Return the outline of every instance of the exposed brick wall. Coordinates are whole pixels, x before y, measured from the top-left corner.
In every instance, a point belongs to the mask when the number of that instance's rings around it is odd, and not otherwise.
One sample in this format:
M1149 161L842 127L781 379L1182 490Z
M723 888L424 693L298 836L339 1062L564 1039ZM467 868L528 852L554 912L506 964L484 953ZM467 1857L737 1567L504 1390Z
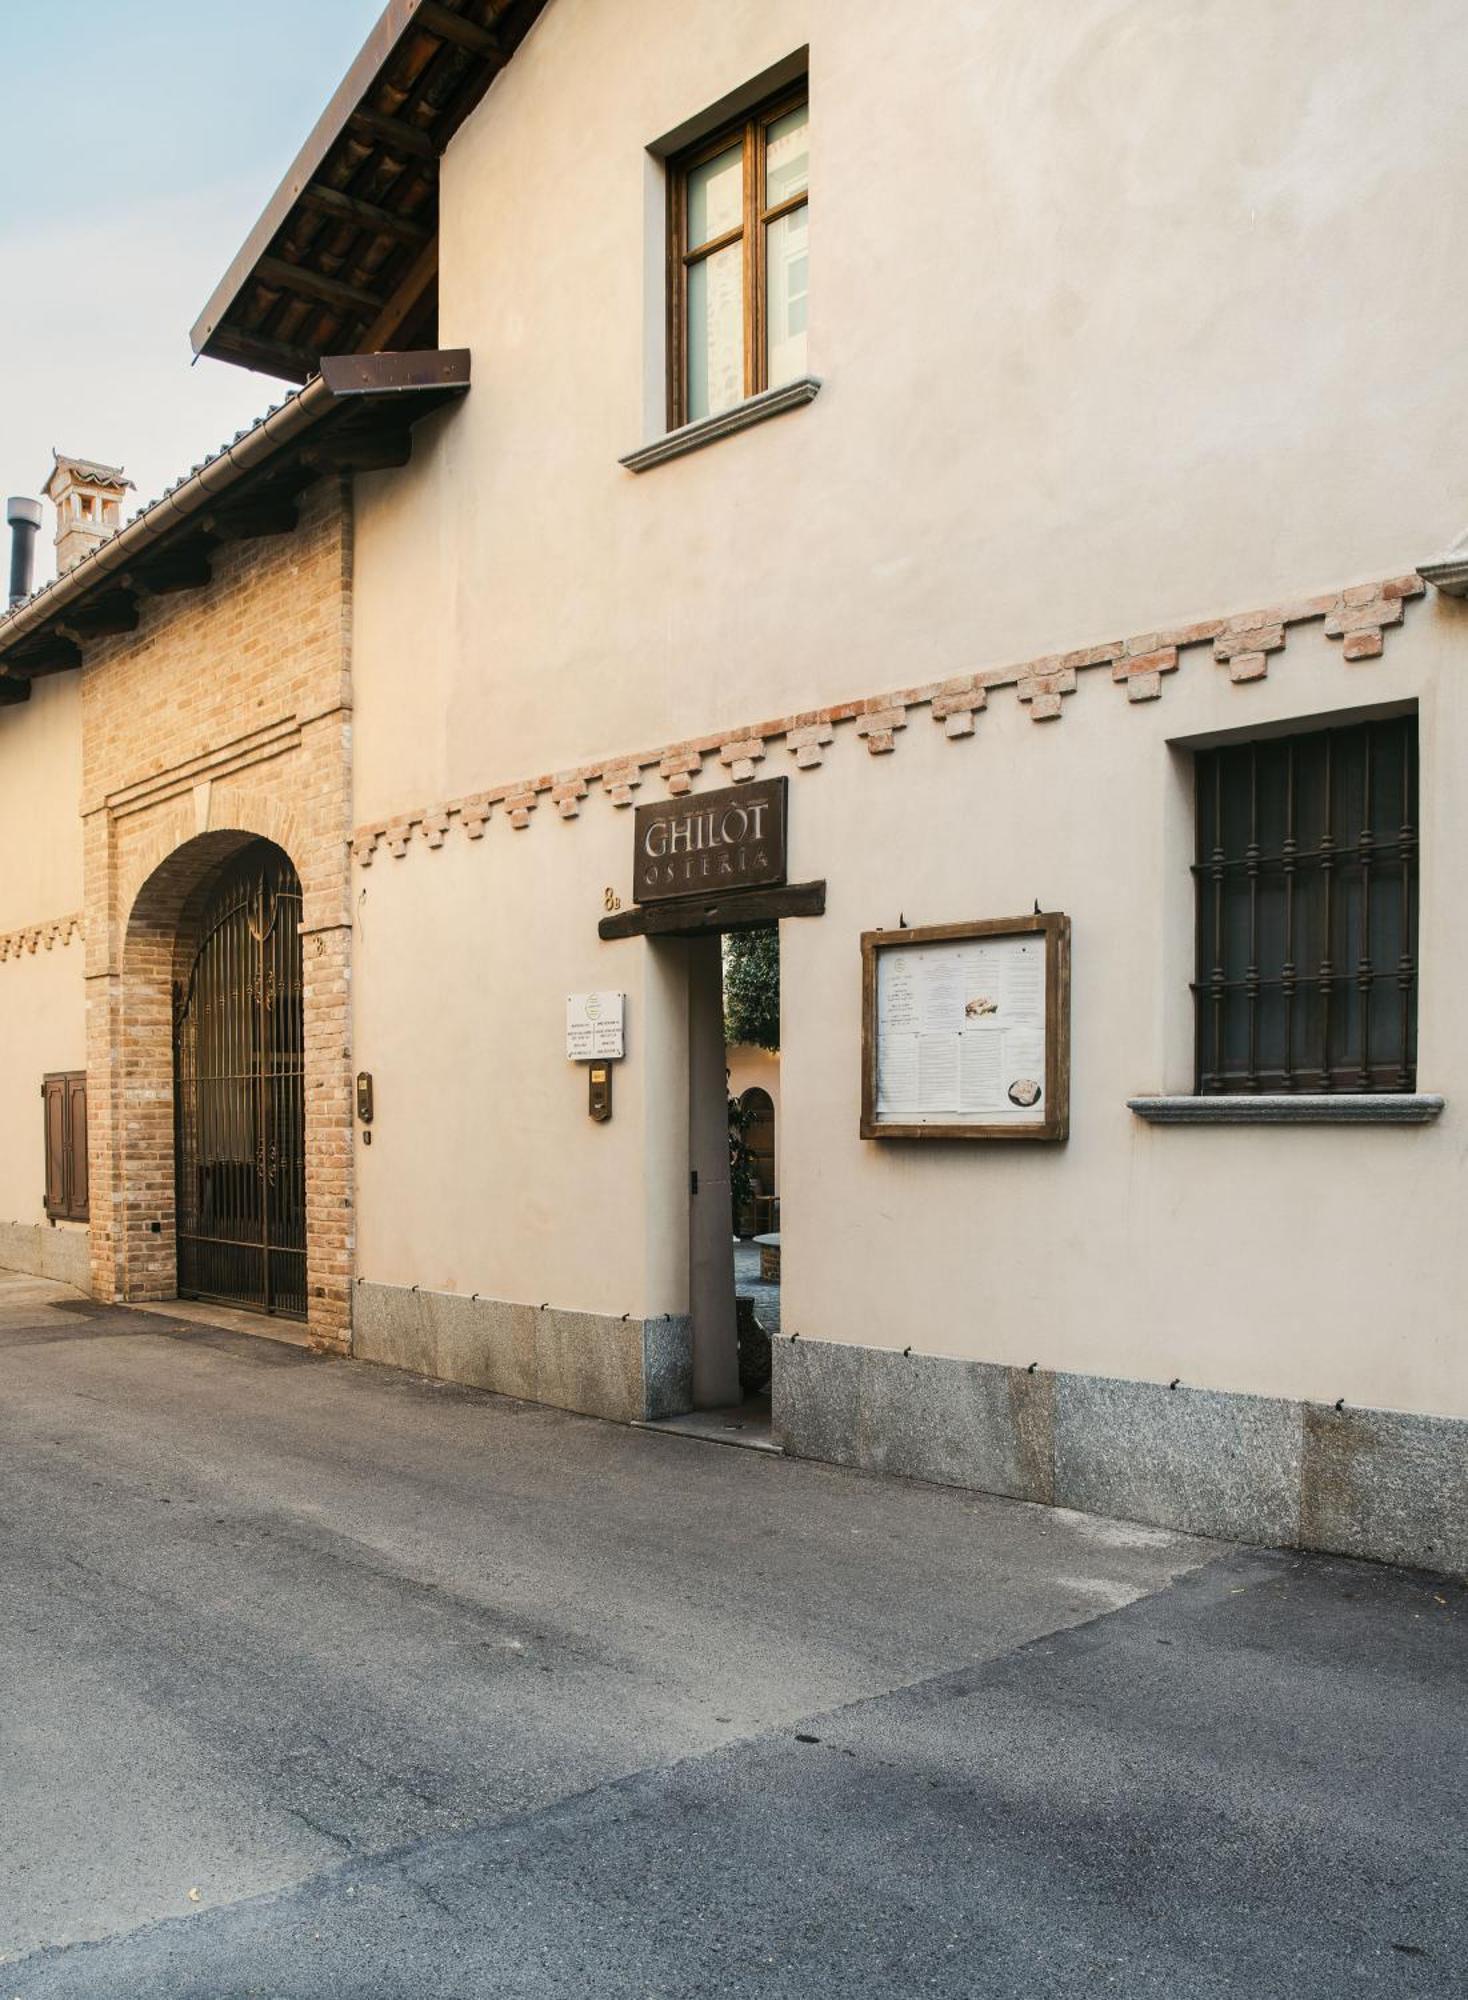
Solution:
M190 915L218 866L252 837L271 839L288 854L301 879L305 999L307 1282L310 1333L319 1345L343 1350L349 1345L353 1246L349 909L351 525L347 488L326 480L306 494L296 532L225 548L206 590L145 605L138 630L89 647L82 672L92 1277L100 1298L171 1297L176 1283L172 1042L173 987L191 947Z

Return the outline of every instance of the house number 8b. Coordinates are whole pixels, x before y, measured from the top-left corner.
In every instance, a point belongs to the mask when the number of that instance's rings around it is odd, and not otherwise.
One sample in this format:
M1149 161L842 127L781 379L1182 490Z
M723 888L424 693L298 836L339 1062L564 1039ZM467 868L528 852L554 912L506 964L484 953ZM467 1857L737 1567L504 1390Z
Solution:
M622 899L615 892L611 886L607 886L604 891L604 908L611 913L620 910L622 906Z

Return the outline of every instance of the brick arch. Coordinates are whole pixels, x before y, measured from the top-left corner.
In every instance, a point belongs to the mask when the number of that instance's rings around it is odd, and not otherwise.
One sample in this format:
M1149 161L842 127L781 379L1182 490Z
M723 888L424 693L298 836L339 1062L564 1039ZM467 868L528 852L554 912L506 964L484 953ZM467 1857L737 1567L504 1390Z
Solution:
M173 987L195 944L198 918L219 869L243 848L265 839L285 853L302 880L307 975L305 987L308 1325L318 1345L343 1348L350 1324L352 1126L350 1112L346 962L350 932L312 917L333 895L329 850L317 843L312 855L324 880L310 881L297 847L294 817L287 807L242 793L215 797L209 818L230 822L200 833L192 810L171 810L138 841L119 876L120 935L107 988L106 1047L107 1102L93 1122L93 1277L99 1296L150 1302L176 1297L177 1265L173 1057Z
M177 802L133 845L118 884L118 905L124 913L124 937L139 906L165 908L178 882L182 882L183 897L196 882L189 877L202 867L207 873L210 853L222 860L253 838L267 839L287 854L301 874L300 842L295 816L291 809L267 794L220 786L211 803L209 831L199 831L192 797Z
M181 961L189 955L197 911L223 864L261 837L251 830L228 828L192 835L157 860L157 850L175 826L153 828L152 837L135 860L135 869L153 861L127 907L122 940L116 1031L120 1056L113 1069L115 1191L112 1236L117 1293L130 1301L155 1301L177 1296L177 1261L173 1059L173 995Z

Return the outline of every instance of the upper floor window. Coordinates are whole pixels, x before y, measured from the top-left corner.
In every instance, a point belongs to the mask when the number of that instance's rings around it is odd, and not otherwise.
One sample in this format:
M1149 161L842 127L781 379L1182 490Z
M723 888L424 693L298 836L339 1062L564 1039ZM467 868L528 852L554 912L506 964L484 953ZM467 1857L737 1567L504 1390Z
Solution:
M1201 1093L1411 1091L1416 1085L1418 830L1416 717L1406 716L1214 749L1197 755L1197 977L1195 981L1198 1087Z
M806 373L808 168L808 103L803 85L761 108L672 162L670 173L670 422L673 428L720 412L763 390L789 382Z

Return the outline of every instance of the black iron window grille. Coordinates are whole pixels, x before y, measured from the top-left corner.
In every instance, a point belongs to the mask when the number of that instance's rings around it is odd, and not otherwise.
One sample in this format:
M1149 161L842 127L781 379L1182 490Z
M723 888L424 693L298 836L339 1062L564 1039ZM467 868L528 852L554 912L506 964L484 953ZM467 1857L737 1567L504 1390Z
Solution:
M1196 755L1196 1068L1199 1093L1412 1091L1415 1087L1418 926L1418 775L1416 715L1218 748Z

